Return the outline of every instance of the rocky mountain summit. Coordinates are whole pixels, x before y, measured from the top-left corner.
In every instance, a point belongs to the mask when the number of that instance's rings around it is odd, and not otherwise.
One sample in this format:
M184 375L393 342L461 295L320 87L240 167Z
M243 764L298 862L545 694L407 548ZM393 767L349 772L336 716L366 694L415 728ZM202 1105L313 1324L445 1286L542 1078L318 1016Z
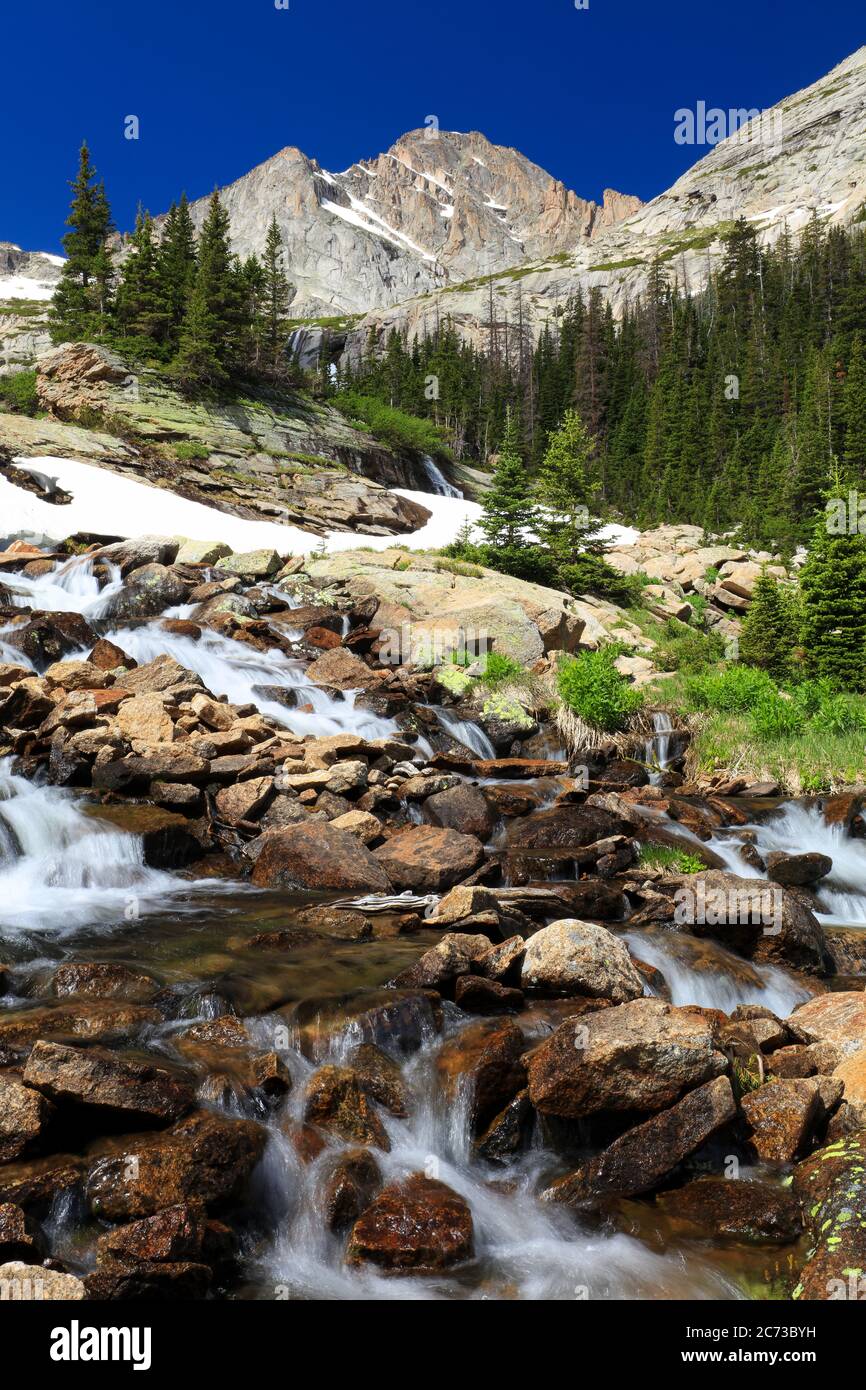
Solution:
M866 49L862 47L811 86L792 95L733 130L669 188L644 205L597 227L593 237L576 237L554 260L530 250L520 265L503 271L491 267L492 284L481 277L420 296L387 310L373 310L350 334L348 354L355 357L373 331L405 328L412 337L448 314L469 339L484 344L492 294L497 318L516 320L515 300L519 284L522 318L538 331L576 291L598 287L617 312L644 289L651 261L660 259L683 290L700 290L723 248L722 237L738 216L753 221L769 243L776 240L786 228L794 235L815 215L823 222L846 224L856 219L866 199ZM696 112L695 140L711 132ZM729 128L745 113L724 113Z
M480 274L494 273L527 259L542 259L564 253L583 240L590 240L640 207L640 199L606 190L602 207L577 195L514 149L497 146L477 131L465 134L425 128L404 134L386 153L356 162L341 173L332 173L294 147L284 149L220 192L230 218L233 246L242 255L262 252L267 225L275 214L286 248L286 258L296 290L291 312L305 316L363 313ZM205 220L208 199L193 202L190 212L197 227Z

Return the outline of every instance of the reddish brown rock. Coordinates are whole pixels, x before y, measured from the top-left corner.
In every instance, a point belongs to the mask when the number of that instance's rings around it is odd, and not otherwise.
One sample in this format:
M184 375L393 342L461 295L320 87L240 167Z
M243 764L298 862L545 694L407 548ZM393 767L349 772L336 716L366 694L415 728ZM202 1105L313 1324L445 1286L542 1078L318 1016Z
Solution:
M841 1081L828 1086L815 1078L774 1081L744 1096L740 1104L748 1124L751 1142L760 1157L766 1160L789 1162L804 1151L820 1123L838 1103L843 1092Z
M41 1040L32 1048L24 1073L25 1083L57 1103L83 1105L117 1117L160 1123L172 1123L190 1108L193 1098L192 1088L165 1070L155 1066L120 1059L114 1053L98 1048L81 1049Z
M422 892L442 892L470 874L482 861L484 852L480 841L473 836L431 826L414 826L398 833L373 852L374 856L396 889Z
M658 1111L672 1104L683 1092L717 1077L727 1069L727 1060L715 1047L712 1026L699 1014L690 1013L654 999L640 999L565 1022L528 1056L529 1090L534 1106L543 1113L568 1118L578 1118L603 1111Z
M196 1261L200 1256L205 1235L207 1218L205 1208L201 1205L185 1203L165 1208L154 1215L114 1229L99 1237L97 1244L97 1259L100 1264L113 1261L132 1263L190 1260Z
M149 1216L166 1207L197 1200L206 1204L224 1201L238 1193L264 1150L265 1132L256 1124L203 1112L186 1117L166 1133L133 1135L115 1144L116 1153L96 1156L87 1177L86 1193L91 1212L115 1222Z
M53 1108L47 1100L11 1075L0 1073L0 1163L6 1163L19 1157L37 1144L53 1113Z
M818 1151L795 1167L791 1192L801 1203L804 1221L813 1238L813 1245L792 1297L804 1301L862 1301L864 1291L863 1278L866 1267L866 1228L862 1214L866 1201L866 1130L860 1130Z
M523 1006L524 998L522 990L507 986L497 981L473 975L467 975L457 979L455 987L455 1001L459 1007L470 1013L489 1015L518 1012Z
M388 1153L390 1142L381 1120L354 1070L347 1067L329 1065L323 1067L311 1077L306 1087L304 1118L307 1123L314 1124L348 1142L363 1145L373 1145Z
M124 965L107 962L68 962L58 967L51 979L51 991L57 997L82 996L93 998L125 1000L131 1002L147 1002L159 992L159 985L151 976L135 971Z
M415 1275L434 1274L467 1262L474 1254L473 1224L470 1210L464 1199L444 1184L416 1172L403 1182L390 1185L384 1189L351 1229L347 1249L347 1263L353 1266L374 1265L380 1272L397 1275Z
M356 1148L344 1153L334 1162L323 1184L320 1198L326 1226L336 1233L347 1230L362 1214L374 1199L382 1184L381 1170L374 1156L365 1148Z
M12 1203L0 1202L0 1264L10 1261L22 1261L26 1263L37 1263L44 1251L45 1245L38 1226L20 1207Z
M424 803L424 817L433 825L477 837L483 844L491 837L495 822L487 802L480 790L464 782L456 786L436 793L428 797Z
M716 1240L721 1237L752 1242L793 1242L802 1235L803 1225L799 1204L787 1189L762 1181L743 1181L708 1175L690 1182L683 1187L658 1195L656 1204L683 1234Z
M526 1073L522 1058L524 1043L520 1030L509 1018L474 1022L443 1043L436 1060L436 1073L449 1105L453 1105L463 1098L468 1106L471 1126L477 1135L525 1084Z
M726 1077L720 1076L687 1094L676 1104L626 1132L599 1155L553 1184L541 1195L546 1200L576 1205L607 1194L632 1195L650 1191L685 1158L736 1116L736 1106L730 1083Z
M391 891L391 883L385 866L364 847L350 832L338 830L323 822L296 825L290 829L267 831L261 838L263 843L251 878L255 886L266 888L309 888L361 894Z

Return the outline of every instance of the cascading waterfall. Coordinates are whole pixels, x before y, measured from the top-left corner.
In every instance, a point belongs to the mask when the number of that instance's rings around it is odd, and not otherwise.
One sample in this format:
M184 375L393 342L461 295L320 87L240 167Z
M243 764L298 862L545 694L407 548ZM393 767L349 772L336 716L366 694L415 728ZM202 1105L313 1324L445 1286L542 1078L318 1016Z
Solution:
M356 706L354 692L346 692L343 700L337 700L324 689L307 680L303 664L287 657L276 648L264 653L204 628L198 641L155 626L117 629L108 634L109 638L142 665L162 655L170 655L185 668L196 672L214 694L225 694L233 704L254 703L263 713L298 735L324 736L351 731L369 739L391 737L398 733L397 723ZM298 704L312 706L311 712L288 707L277 700L269 700L256 691L264 685L294 691Z
M66 791L36 784L12 772L9 760L0 760L0 929L44 930L59 935L85 923L110 922L137 914L190 886L170 875L145 866L141 837L108 827L86 814Z
M435 1077L434 1060L439 1040L432 1039L402 1067L411 1101L409 1117L403 1121L381 1112L392 1150L375 1154L387 1183L420 1171L447 1184L464 1198L472 1212L475 1247L474 1276L458 1284L449 1275L394 1279L379 1275L373 1269L351 1270L344 1262L344 1241L327 1231L321 1213L321 1184L331 1162L353 1146L333 1138L324 1154L312 1164L301 1163L286 1135L286 1114L269 1123L270 1137L254 1196L276 1234L268 1251L251 1254L247 1272L266 1297L316 1298L377 1300L484 1299L560 1300L646 1297L649 1289L659 1298L739 1299L744 1293L700 1255L692 1252L686 1265L678 1253L657 1253L629 1234L582 1233L569 1212L535 1198L547 1159L541 1148L531 1148L520 1161L508 1167L508 1184L501 1191L492 1186L503 1170L480 1161L473 1153L467 1105L446 1103ZM294 1079L287 1107L295 1124L303 1120L304 1089L314 1066L295 1049L281 1045L280 1034L265 1018L254 1025L259 1044L279 1049ZM322 1061L347 1061L345 1042L351 1030Z
M430 455L424 453L421 458L421 463L429 483L431 492L435 495L463 499L463 492L447 481L441 470Z
M791 802L784 805L769 819L748 827L754 835L755 846L761 856L778 851L796 855L806 850L826 855L834 861L830 875L816 885L821 905L817 913L820 920L828 924L866 924L866 842L849 837L842 826L828 824L817 807ZM717 837L709 845L723 858L731 871L742 877L764 877L744 860L736 841Z
M435 714L440 724L449 736L474 753L482 760L494 760L497 756L496 749L487 735L478 723L461 719L451 710L438 706L428 706Z
M670 737L674 727L669 715L663 711L656 711L653 715L653 734L645 740L644 759L648 765L652 765L649 774L650 783L656 785L660 782L663 772L667 769L670 755Z
M94 558L89 555L61 562L51 571L43 576L31 577L17 573L4 578L4 585L12 591L15 606L30 606L38 610L51 611L77 612L88 618L98 618L106 615L123 584L118 566L102 561L109 573L109 580L101 588L98 577L94 573Z
M625 933L623 938L632 954L657 969L663 974L673 1004L679 1006L694 1005L730 1013L739 1004L762 1004L780 1017L786 1017L801 1003L810 997L809 991L798 984L783 970L773 965L757 965L732 955L717 943L713 945L712 971L698 968L701 944L690 937L669 933L654 935L648 931Z

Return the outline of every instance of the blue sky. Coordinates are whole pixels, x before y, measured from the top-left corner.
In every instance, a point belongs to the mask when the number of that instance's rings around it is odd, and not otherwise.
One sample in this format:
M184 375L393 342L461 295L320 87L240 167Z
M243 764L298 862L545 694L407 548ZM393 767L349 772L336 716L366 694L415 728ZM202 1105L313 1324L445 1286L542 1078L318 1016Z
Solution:
M58 251L78 145L86 136L121 228L131 226L138 201L157 214L183 189L193 198L229 182L284 146L296 145L333 170L386 149L401 134L435 115L443 129L480 130L499 143L515 146L583 196L599 198L605 185L649 199L695 160L695 150L674 143L674 110L704 100L709 106L762 108L814 80L866 40L862 0L732 0L711 4L690 0L589 0L589 9L576 11L573 0L293 0L281 10L270 0L141 0L132 4L103 0L43 0L42 4L9 6L4 15L0 126L4 133L0 202L0 236L28 248ZM124 140L124 117L135 114L141 123L139 141Z

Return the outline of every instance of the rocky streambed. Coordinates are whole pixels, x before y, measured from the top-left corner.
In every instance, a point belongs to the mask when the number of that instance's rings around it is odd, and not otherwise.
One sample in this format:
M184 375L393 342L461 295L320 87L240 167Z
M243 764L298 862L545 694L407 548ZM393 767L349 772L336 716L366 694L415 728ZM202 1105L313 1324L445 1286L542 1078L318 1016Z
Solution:
M384 659L383 628L395 625L395 598L320 580L313 565L148 537L70 556L11 547L0 560L0 1278L60 1298L837 1298L865 1257L860 1195L866 1123L866 842L861 795L783 805L770 787L688 787L681 771L684 733L660 716L630 757L611 745L569 759L543 707L520 719L502 705L476 706L424 667ZM543 655L581 639L581 628L536 605L532 622ZM677 874L646 846L687 852L704 870Z

